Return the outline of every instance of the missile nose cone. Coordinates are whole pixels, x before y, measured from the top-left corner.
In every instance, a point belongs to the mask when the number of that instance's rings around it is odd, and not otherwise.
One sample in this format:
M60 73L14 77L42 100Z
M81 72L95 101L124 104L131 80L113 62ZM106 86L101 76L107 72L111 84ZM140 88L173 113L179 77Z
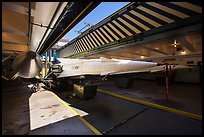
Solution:
M12 66L13 64L13 69L19 73L17 74L21 77L26 78L32 78L36 76L41 72L42 68L42 64L39 57L36 52L31 51L27 51L29 52L23 53L19 55L15 58L13 63Z

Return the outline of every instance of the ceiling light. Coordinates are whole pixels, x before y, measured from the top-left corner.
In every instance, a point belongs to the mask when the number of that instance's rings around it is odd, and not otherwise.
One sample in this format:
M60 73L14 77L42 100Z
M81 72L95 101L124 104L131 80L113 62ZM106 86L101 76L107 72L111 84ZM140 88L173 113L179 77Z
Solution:
M186 54L186 52L184 51L182 51L181 54Z
M178 43L177 42L175 39L173 44L171 44L175 47L173 48L176 48Z
M176 41L175 39L174 42L175 46L177 42Z

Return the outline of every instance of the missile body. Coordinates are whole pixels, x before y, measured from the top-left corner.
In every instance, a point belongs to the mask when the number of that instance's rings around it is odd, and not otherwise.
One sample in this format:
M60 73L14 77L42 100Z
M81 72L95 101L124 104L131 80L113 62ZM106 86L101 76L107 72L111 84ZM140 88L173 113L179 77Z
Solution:
M62 69L63 69L62 73L58 76L58 78L62 77L66 77L82 75L102 75L100 76L107 75L122 74L126 73L143 72L147 70L147 68L149 68L157 66L157 63L152 62L138 61L125 60L113 59L102 58L98 59L62 59L61 58L57 59L61 62Z
M18 76L25 78L32 78L36 76L41 72L42 68L42 63L38 54L32 51L28 51L28 52L23 53L15 57L14 61L12 65L13 69L17 72Z

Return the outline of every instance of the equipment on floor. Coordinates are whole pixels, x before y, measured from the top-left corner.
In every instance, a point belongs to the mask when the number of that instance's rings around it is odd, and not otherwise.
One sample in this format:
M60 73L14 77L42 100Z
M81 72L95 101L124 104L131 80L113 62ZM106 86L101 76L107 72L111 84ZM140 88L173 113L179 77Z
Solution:
M74 84L74 91L78 97L80 97L82 99L87 99L94 98L96 95L97 89L97 85L91 84L79 85L81 84Z

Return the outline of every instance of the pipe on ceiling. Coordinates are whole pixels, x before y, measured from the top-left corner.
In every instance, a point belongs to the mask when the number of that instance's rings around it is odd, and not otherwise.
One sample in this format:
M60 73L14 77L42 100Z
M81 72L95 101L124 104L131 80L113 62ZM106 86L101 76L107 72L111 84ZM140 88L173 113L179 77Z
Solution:
M68 4L67 4L62 12L56 22L52 30L47 37L45 41L47 40L57 27L61 22L63 18L64 18L67 13L67 12L72 6L74 2L68 2ZM42 48L43 45L40 46L42 47L38 46L38 49L35 51L39 52L40 52L40 51L43 47ZM41 40L40 45L42 42ZM44 39L44 36L43 37Z
M7 58L2 59L2 63L3 63L10 59L11 58L12 58L11 54L10 56L5 57Z
M57 26L58 26L64 18L64 16L65 18L68 12L69 12L72 7L74 3L75 2L68 2L65 8L60 16L60 17L56 24L54 25Z
M52 17L46 30L40 42L39 43L38 47L37 47L36 51L38 51L41 45L41 44L45 37L48 31L51 26L52 23L56 16L59 11L59 10L61 7L63 3L64 2L59 2L59 3L55 11L53 16ZM54 27L55 29L55 26Z
M83 7L83 9L78 10L80 11L79 13L74 15L74 17L70 18L73 20L69 22L63 22L69 17L65 16L69 14L67 13L63 16L61 16L62 21L60 22L56 21L61 24L57 26L58 27L53 29L53 33L51 34L50 32L50 38L48 35L46 42L42 43L47 47L40 47L42 48L38 51L39 53L39 55L41 55L45 53L54 44L66 33L75 25L85 16L99 4L101 3L99 2L90 2L84 5L84 6L79 4L78 2L76 5L77 6L79 5ZM70 9L69 5L73 5L72 6L74 5L70 4L64 9L66 12L69 12L69 7ZM51 38L53 39L55 40L51 40ZM55 30L58 29L57 31ZM66 24L63 24L64 23ZM65 26L62 26L63 25ZM57 33L54 33L55 32Z

